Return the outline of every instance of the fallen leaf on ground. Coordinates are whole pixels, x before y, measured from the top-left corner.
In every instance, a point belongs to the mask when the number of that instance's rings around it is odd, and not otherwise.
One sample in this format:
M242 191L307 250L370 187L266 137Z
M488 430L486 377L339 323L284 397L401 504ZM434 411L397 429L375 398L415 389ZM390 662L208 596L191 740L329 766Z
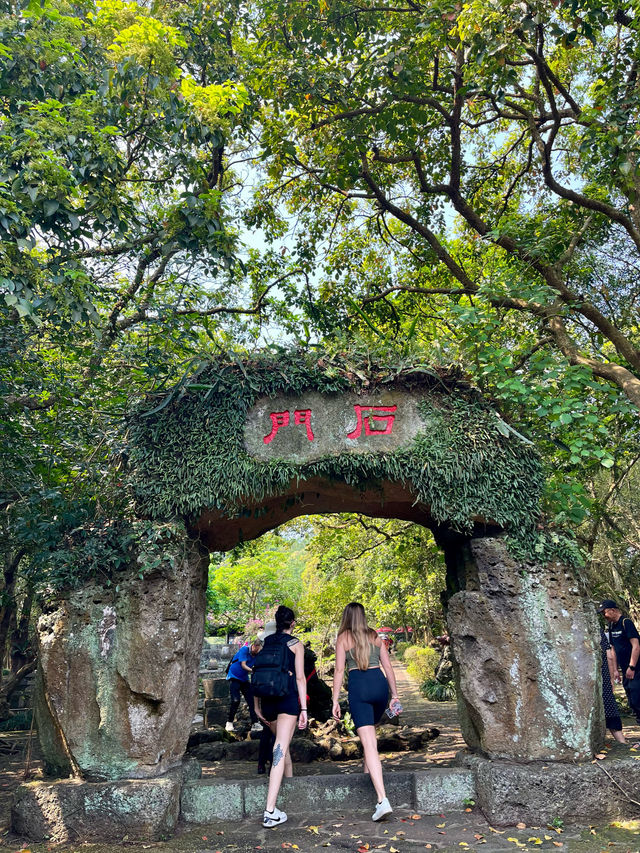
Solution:
M318 834L319 830L319 826L309 826L308 828L307 826L307 831L312 832L316 834Z
M553 845L556 847L560 848L563 847L563 843L561 842L553 841Z
M390 847L389 849L389 853L398 853L400 852L396 849L398 848Z
M370 849L370 845L367 843L361 845L356 849L358 849L358 853L366 853Z
M421 818L421 816L417 814L414 814L410 816L411 818L411 820L420 820Z
M446 823L443 823L435 825L439 828L445 827L446 825Z
M537 845L542 844L543 842L541 838L537 837L529 837L527 842L532 842Z
M497 830L492 827L489 827L489 830L494 833L499 834L503 834L506 832Z
M595 757L596 759L601 760L607 758L606 753L599 753L595 755Z
M521 829L522 829L526 828L526 824L524 822L520 822L516 824L516 828Z

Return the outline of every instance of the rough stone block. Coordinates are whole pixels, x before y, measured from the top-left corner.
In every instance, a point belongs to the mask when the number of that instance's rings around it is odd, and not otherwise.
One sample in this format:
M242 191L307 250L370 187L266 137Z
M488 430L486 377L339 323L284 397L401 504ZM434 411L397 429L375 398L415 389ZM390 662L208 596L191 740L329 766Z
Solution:
M223 725L226 723L229 709L229 703L228 699L223 701L219 699L214 699L210 700L205 700L204 709L204 724L206 728Z
M15 832L37 841L67 842L77 840L115 842L127 836L130 841L156 841L172 832L179 816L182 773L181 769L160 778L149 780L122 780L115 782L94 783L73 779L50 782L32 782L23 784L16 790L12 807L12 826Z
M447 811L463 811L465 799L475 799L475 780L473 772L465 769L449 768L435 768L424 772L415 772L415 799L414 803L416 811L426 814L437 814Z
M590 823L618 818L637 817L638 807L629 800L637 799L637 792L640 785L640 769L633 757L611 758L592 764L544 763L518 764L472 757L466 761L475 769L477 802L489 821L501 825L512 825L518 822L533 823L551 822L556 818L577 823ZM614 778L620 788L613 783Z
M368 776L361 774L337 774L284 779L278 801L279 807L292 814L316 814L326 809L345 809L354 811L372 808L375 802L375 792ZM396 808L413 807L413 773L394 773L385 775L385 785L389 799ZM246 781L244 791L244 802L245 816L252 817L261 815L266 799L266 783L257 781Z
M596 652L597 624L593 607L585 600L573 573L560 563L518 562L509 552L503 539L484 537L470 540L471 569L467 569L467 587L454 594L448 602L448 622L458 681L458 703L462 733L468 745L492 759L512 761L588 761L601 743L604 733L600 679L600 655Z
M237 820L243 818L243 797L242 782L227 782L223 780L202 780L186 783L183 788L181 799L181 819L190 823L205 824L217 820Z

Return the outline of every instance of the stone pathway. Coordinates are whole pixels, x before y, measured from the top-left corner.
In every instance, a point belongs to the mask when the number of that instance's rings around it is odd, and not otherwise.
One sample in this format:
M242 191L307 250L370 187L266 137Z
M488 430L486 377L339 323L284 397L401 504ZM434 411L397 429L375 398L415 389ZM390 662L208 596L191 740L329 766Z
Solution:
M446 766L452 763L457 752L465 746L460 730L455 702L432 702L423 697L416 683L407 672L405 667L398 659L392 658L399 696L403 709L399 725L437 728L441 734L429 743L426 751L386 753L382 756L384 768L388 772L424 770L431 766ZM203 776L236 779L250 778L256 774L255 762L222 760L213 762L202 762ZM294 775L319 775L341 773L361 773L361 761L336 761L327 759L304 764L297 762L294 767Z

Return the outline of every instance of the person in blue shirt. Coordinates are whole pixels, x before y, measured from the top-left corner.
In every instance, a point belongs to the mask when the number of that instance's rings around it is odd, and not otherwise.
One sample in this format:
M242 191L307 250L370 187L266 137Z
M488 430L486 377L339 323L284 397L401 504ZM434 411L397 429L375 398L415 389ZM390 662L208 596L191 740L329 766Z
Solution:
M242 695L245 699L249 709L252 725L252 731L262 731L262 726L258 720L254 707L254 699L249 677L252 671L251 662L261 649L263 644L261 640L255 639L251 645L241 647L232 660L226 677L229 682L230 694L231 699L229 709L228 719L225 729L231 732L235 731L234 719L240 704Z

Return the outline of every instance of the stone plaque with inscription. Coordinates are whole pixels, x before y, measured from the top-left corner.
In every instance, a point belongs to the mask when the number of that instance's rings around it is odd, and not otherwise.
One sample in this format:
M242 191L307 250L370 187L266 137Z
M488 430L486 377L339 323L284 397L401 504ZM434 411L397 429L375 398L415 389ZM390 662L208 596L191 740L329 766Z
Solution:
M245 447L250 455L265 461L279 458L297 462L306 462L325 456L346 453L371 453L396 451L409 445L420 431L424 431L425 425L418 411L418 399L403 391L389 391L369 395L347 394L325 395L313 392L298 396L284 396L259 399L248 412L244 430Z

